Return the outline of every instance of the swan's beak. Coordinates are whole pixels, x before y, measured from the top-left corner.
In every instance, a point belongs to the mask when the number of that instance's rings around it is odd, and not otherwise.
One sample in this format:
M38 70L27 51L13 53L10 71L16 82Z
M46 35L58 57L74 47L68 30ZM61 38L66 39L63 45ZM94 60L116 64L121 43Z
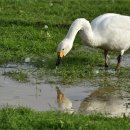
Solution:
M57 60L56 65L57 66L60 64L61 60L64 56L63 51L59 51L61 52L57 52L57 58L58 56Z

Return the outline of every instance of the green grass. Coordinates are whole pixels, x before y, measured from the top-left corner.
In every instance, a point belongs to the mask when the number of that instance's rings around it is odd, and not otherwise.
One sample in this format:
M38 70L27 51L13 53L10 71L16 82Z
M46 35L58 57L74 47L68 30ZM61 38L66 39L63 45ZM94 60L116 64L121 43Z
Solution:
M102 53L102 51L96 49L96 51L90 51L82 45L81 39L79 37L76 37L73 48L69 54L64 58L64 62L59 66L57 71L55 70L56 54L56 49L59 43L65 36L69 27L73 20L80 17L84 17L90 21L95 18L95 17L104 13L110 12L119 13L127 15L130 15L130 0L114 0L115 2L113 4L112 0L51 0L1 0L0 3L0 64L6 64L9 62L19 62L23 61L27 57L32 57L34 65L40 69L40 74L51 76L55 76L59 77L61 82L66 83L70 83L80 81L80 79L94 77L93 69L100 66L104 64ZM47 24L48 29L43 28Z
M13 79L20 82L28 82L29 80L28 81L28 77L27 73L24 72L20 70L21 71L13 71L7 72L2 75L4 75L8 76Z
M72 114L67 114L59 112L52 112L54 111L48 112L37 112L30 109L21 107L15 108L6 107L1 109L0 110L0 129L21 130L25 129L32 130L129 130L130 126L130 119L128 118L123 118L115 117L113 118L109 117L105 117L99 114L93 115Z
M59 81L53 79L53 83L63 83L63 84L79 82L82 80L91 79L94 83L98 79L101 86L105 86L109 85L109 79L115 79L115 78L119 79L115 82L112 80L112 85L116 85L120 87L128 87L128 84L130 76L130 68L121 68L120 72L116 74L111 74L107 72L102 71L98 74L95 74L94 70L97 70L104 65L103 56L101 51L97 49L93 50L87 48L83 46L79 36L76 37L73 48L70 53L66 56L57 70L55 69L56 55L56 50L59 43L65 36L69 27L73 20L80 17L84 17L90 21L101 14L110 12L119 13L126 15L130 15L130 0L114 0L115 2L113 4L112 0L0 0L0 64L6 64L10 62L23 62L26 57L31 57L32 62L34 66L38 68L36 76L43 77L49 77L53 76L59 79ZM130 120L127 118L112 118L104 117L100 115L92 115L88 116L84 115L76 114L71 115L58 112L36 112L32 110L26 108L20 107L16 109L7 107L0 109L0 129L6 129L15 130L26 129L37 130L41 129L48 130L48 129L53 130L59 129L70 130L130 130ZM27 74L20 71L18 72L8 73L7 75L19 81L23 81L27 80ZM108 83L101 81L99 81L105 78L107 79ZM111 65L110 68L114 69L116 65ZM48 29L43 28L47 24ZM130 51L126 52L130 54Z

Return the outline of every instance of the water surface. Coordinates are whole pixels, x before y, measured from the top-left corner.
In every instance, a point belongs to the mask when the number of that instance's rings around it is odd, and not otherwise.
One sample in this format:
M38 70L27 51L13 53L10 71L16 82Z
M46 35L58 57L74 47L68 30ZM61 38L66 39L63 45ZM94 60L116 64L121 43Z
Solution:
M59 110L59 108L57 102L57 98L56 87L58 86L67 98L72 102L73 106L74 112L79 112L88 114L93 113L100 113L111 116L124 116L122 115L130 116L130 92L127 90L122 88L117 85L111 85L111 82L117 82L118 84L118 78L113 79L109 79L107 80L102 78L97 82L96 80L89 82L91 81L87 81L71 86L71 85L51 84L47 83L44 79L41 80L36 78L29 74L30 75L30 77L29 82L25 83L21 83L10 78L4 75L3 74L7 72L16 71L21 69L26 71L29 73L29 69L30 70L36 71L34 70L37 69L30 65L26 64L9 64L0 68L0 106L2 107L7 105L16 106L22 106L29 107L35 110L40 111ZM123 63L124 61L123 66L126 67L130 67L130 62L129 57L130 55L126 55L124 58ZM97 75L103 70L94 70L94 71ZM104 85L104 88L101 84L100 80L102 80ZM111 61L116 63L116 61L117 60ZM110 72L107 73L111 73L115 71Z

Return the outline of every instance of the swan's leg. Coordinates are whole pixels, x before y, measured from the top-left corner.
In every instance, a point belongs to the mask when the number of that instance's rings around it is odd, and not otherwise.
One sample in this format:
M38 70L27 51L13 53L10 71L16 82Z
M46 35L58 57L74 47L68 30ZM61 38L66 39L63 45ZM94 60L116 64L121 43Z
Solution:
M117 58L117 63L116 70L119 70L122 58L123 53L124 55L124 50L122 50L120 54Z
M104 50L105 62L105 68L108 68L108 56L109 58L108 54L108 50Z

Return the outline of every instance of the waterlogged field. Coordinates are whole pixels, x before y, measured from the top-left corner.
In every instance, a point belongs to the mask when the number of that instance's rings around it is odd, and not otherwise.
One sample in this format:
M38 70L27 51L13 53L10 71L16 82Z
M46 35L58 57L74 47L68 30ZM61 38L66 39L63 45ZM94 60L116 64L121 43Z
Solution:
M10 62L23 62L27 57L31 58L31 62L40 69L40 75L48 75L59 76L61 82L70 83L81 78L87 78L93 75L93 69L97 69L95 68L101 66L103 67L104 63L103 58L102 51L98 50L90 50L84 47L81 40L78 35L75 41L74 40L74 45L72 50L64 59L64 63L59 67L57 72L55 71L56 53L57 46L59 42L63 39L66 34L69 27L73 20L80 17L84 17L90 21L95 18L95 17L104 13L110 12L119 13L127 15L130 15L130 7L129 9L130 2L126 0L124 1L114 0L106 0L102 1L94 0L93 1L87 0L81 0L83 1L75 0L53 0L49 1L43 0L20 0L22 1L16 0L1 0L0 3L0 58L0 64L6 64ZM114 68L112 65L111 67L113 70ZM124 71L127 69L123 69Z
M99 49L89 48L83 45L78 34L75 40L71 51L63 60L60 66L56 69L55 65L57 57L56 51L59 43L65 36L68 30L70 25L76 18L83 17L90 21L101 14L114 12L130 16L130 0L54 0L1 0L0 3L0 73L1 81L0 85L1 97L1 103L10 102L14 105L16 105L14 99L15 97L16 103L22 101L24 96L30 99L30 93L26 93L31 90L29 86L27 91L23 87L25 82L27 82L33 86L35 86L31 94L38 90L40 93L35 95L35 99L37 106L42 103L42 92L46 91L41 87L48 83L53 85L51 92L57 85L67 90L68 85L76 85L70 90L74 92L74 87L79 87L81 83L91 82L91 84L84 85L84 87L98 87L95 91L90 94L82 101L81 105L88 113L88 104L92 103L89 107L101 108L101 114L103 104L107 109L110 105L112 110L117 110L117 108L121 108L119 112L125 113L123 118L110 118L97 115L91 116L75 115L67 115L62 113L52 112L48 113L37 112L24 108L20 108L16 109L12 108L4 108L0 110L0 129L15 129L24 128L33 129L98 129L107 129L116 130L122 129L126 130L130 128L129 118L124 116L130 115L126 110L125 107L129 110L130 93L130 80L129 82L130 74L130 50L127 51L124 56L122 66L119 72L115 72L116 60L118 53L112 52L110 54L110 67L106 72L104 69L104 60L103 51ZM76 102L76 93L71 94L66 92L70 98L72 100ZM57 97L50 94L48 90L48 95L50 95L49 101ZM19 92L14 90L19 86L19 82L23 86L19 88ZM83 92L79 93L78 98L81 99ZM4 98L4 92L8 92L8 94ZM23 93L25 94L18 95L17 92ZM84 91L85 94L91 91ZM30 83L33 78L34 82ZM36 88L40 85L40 89ZM34 100L26 100L30 102ZM10 79L6 80L8 76ZM10 101L6 99L11 98ZM15 94L10 96L11 93ZM17 84L13 83L17 81ZM80 123L80 126L76 125Z

